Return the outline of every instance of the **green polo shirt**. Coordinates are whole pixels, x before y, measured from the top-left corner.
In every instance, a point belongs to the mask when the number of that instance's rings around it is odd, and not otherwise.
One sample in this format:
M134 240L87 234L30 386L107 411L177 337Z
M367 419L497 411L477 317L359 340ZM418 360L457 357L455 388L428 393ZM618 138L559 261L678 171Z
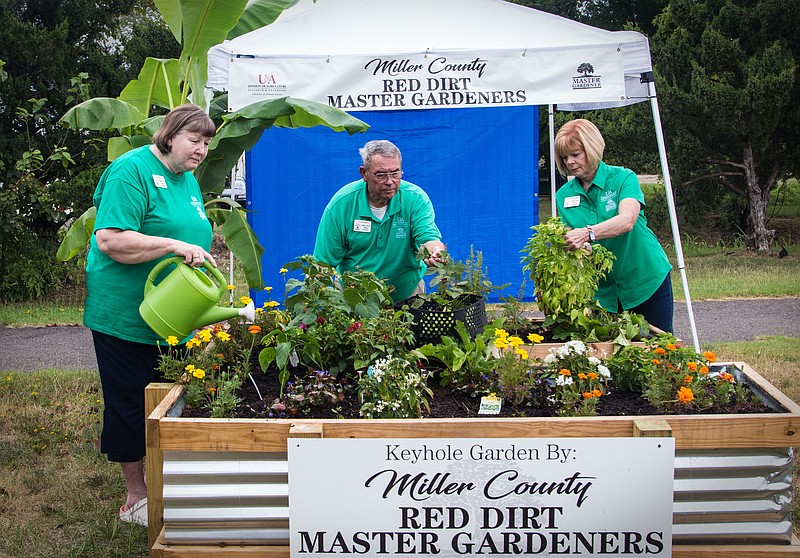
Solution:
M136 231L146 235L172 238L201 246L208 251L212 238L212 227L206 216L201 191L193 173L175 174L167 167L146 146L131 151L116 159L103 173L94 194L93 203L98 208L94 231L109 228ZM149 272L162 258L138 264L124 264L114 260L99 250L93 233L87 261L87 295L84 314L84 324L90 329L133 342L155 344L163 341L141 318L138 309L143 297L143 290ZM170 266L162 273L161 278L174 267Z
M434 209L427 194L420 187L405 181L401 181L397 194L390 200L382 220L378 220L372 213L368 202L366 181L359 180L344 186L334 195L325 208L318 228L314 252L315 259L335 267L339 273L360 269L372 272L395 288L391 295L395 302L409 298L424 275L426 267L423 261L415 259L419 245L432 240L441 240L441 235L435 223Z
M656 236L648 227L644 211L645 204L644 195L634 172L623 167L607 165L601 161L592 184L587 193L578 179L572 179L559 189L556 194L557 209L562 221L571 228L578 228L603 222L617 215L620 202L628 198L636 199L641 205L641 210L632 230L617 237L597 241L617 256L612 269L600 284L595 297L603 307L612 312L618 312L620 302L623 309L630 309L648 300L661 285L672 267Z

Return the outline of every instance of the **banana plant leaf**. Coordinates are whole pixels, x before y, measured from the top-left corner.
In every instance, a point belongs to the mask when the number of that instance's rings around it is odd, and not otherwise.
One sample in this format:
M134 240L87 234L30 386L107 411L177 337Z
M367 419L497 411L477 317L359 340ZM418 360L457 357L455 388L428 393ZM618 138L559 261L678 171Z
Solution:
M264 288L261 259L264 249L256 235L246 220L246 214L239 204L231 200L223 198L212 200L206 204L206 211L212 221L216 223L217 229L224 237L228 247L242 265L249 288ZM221 208L222 205L227 205L228 209Z
M58 122L76 130L82 129L99 130L120 130L134 127L142 121L146 116L133 105L119 99L103 97L98 97L83 102L69 109Z
M96 208L92 205L79 217L75 221L68 231L57 252L57 257L59 261L66 261L76 256L85 249L90 240L96 218Z
M119 95L119 99L129 103L134 106L145 116L149 115L150 107L154 105L170 109L182 104L180 85L180 61L175 59L159 59L148 57L139 73L137 78L129 82Z

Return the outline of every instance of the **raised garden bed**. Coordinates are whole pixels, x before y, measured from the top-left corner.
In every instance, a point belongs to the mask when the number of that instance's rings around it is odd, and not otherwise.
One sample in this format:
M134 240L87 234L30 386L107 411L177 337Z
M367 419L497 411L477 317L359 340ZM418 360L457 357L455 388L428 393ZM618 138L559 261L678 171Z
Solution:
M147 389L147 467L151 557L289 556L287 440L294 437L369 438L533 438L673 436L676 444L672 556L679 558L732 558L800 556L800 544L792 536L791 512L792 486L792 450L800 431L800 408L746 364L737 362L751 388L778 413L731 415L662 415L633 417L417 419L392 420L326 419L234 419L180 418L181 385L153 384ZM335 503L319 503L330 506L335 514Z

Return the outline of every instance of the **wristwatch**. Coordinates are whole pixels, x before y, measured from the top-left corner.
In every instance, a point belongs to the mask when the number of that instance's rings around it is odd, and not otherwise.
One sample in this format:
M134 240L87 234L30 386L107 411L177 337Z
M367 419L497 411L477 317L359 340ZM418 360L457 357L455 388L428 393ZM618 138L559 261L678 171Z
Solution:
M590 242L594 242L596 239L596 235L595 233L592 225L586 225L586 229L588 230Z

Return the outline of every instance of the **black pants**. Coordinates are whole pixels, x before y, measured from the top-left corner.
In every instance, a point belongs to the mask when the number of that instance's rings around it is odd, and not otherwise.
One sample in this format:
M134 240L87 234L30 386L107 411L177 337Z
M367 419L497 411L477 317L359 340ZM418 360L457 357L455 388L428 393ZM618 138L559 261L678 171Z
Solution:
M630 312L641 314L653 326L669 333L673 333L673 323L674 303L672 286L670 274L668 273L663 283L648 300L633 308L626 309ZM619 313L623 311L622 305L618 303L619 309Z

